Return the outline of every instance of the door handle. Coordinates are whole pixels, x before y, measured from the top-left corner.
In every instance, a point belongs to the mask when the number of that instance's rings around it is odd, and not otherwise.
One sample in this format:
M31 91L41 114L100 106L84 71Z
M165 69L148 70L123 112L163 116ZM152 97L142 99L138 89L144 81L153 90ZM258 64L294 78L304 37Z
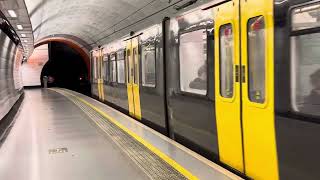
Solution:
M241 68L241 79L242 83L245 83L246 81L246 67L243 65Z
M240 70L239 65L236 65L235 68L235 81L238 82L240 81Z

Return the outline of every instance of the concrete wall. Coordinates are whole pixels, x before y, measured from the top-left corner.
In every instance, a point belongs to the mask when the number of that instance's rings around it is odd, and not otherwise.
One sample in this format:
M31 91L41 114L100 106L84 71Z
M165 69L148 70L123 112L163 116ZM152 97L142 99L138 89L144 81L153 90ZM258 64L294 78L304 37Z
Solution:
M16 102L19 98L22 93L22 86L20 73L20 67L23 56L22 54L22 50L18 45L17 47L17 42L14 41L14 37L8 35L12 35L7 30L9 26L2 25L6 23L2 23L0 26L0 120L9 112L11 108Z

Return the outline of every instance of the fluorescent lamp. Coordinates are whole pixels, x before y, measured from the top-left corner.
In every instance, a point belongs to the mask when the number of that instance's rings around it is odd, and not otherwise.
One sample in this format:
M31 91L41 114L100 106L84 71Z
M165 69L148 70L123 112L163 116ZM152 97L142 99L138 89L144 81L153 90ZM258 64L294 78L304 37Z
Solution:
M26 34L21 34L21 37L26 37Z
M19 24L18 23L17 28L20 30L24 29L23 28L23 26Z
M17 15L14 10L8 10L9 15L14 18L18 17L17 16Z

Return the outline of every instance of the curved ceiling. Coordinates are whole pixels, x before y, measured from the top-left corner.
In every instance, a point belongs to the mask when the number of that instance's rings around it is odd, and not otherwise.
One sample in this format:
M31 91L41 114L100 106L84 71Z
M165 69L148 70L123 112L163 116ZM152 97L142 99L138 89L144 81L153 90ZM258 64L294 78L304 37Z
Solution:
M34 48L33 47L34 43L32 26L30 21L24 0L0 0L0 9L2 13L3 13L15 30L17 34L21 40L21 44L23 47L24 51L24 55L27 59L32 53ZM13 11L15 14L15 16L10 15L8 11ZM19 26L18 25L22 27L22 29L17 27Z
M160 15L162 11L170 11L171 13L176 13L175 7L182 5L190 1L191 0L25 0L33 28L34 37L36 42L46 37L51 36L68 35L76 37L82 40L88 45L92 47L106 43L115 38L114 35L135 22L140 22L143 20L152 21L152 16ZM202 3L208 0L198 0L198 3ZM128 35L129 31L124 33ZM163 17L166 14L162 14Z

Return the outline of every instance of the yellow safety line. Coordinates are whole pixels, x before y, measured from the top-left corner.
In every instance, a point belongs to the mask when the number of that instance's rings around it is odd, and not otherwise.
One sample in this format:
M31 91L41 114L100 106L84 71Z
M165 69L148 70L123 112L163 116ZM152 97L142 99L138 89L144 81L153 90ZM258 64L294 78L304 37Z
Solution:
M63 90L59 90L51 89L53 90L63 95L63 94L58 91L62 91L76 98L99 113L104 117L108 119L108 120L116 125L121 129L127 133L131 136L150 150L166 162L183 175L190 180L199 180L197 177L192 174L187 170L179 164L165 154L148 142L118 122L113 118L93 105L81 98L75 95ZM102 127L100 126L94 121L100 128Z

